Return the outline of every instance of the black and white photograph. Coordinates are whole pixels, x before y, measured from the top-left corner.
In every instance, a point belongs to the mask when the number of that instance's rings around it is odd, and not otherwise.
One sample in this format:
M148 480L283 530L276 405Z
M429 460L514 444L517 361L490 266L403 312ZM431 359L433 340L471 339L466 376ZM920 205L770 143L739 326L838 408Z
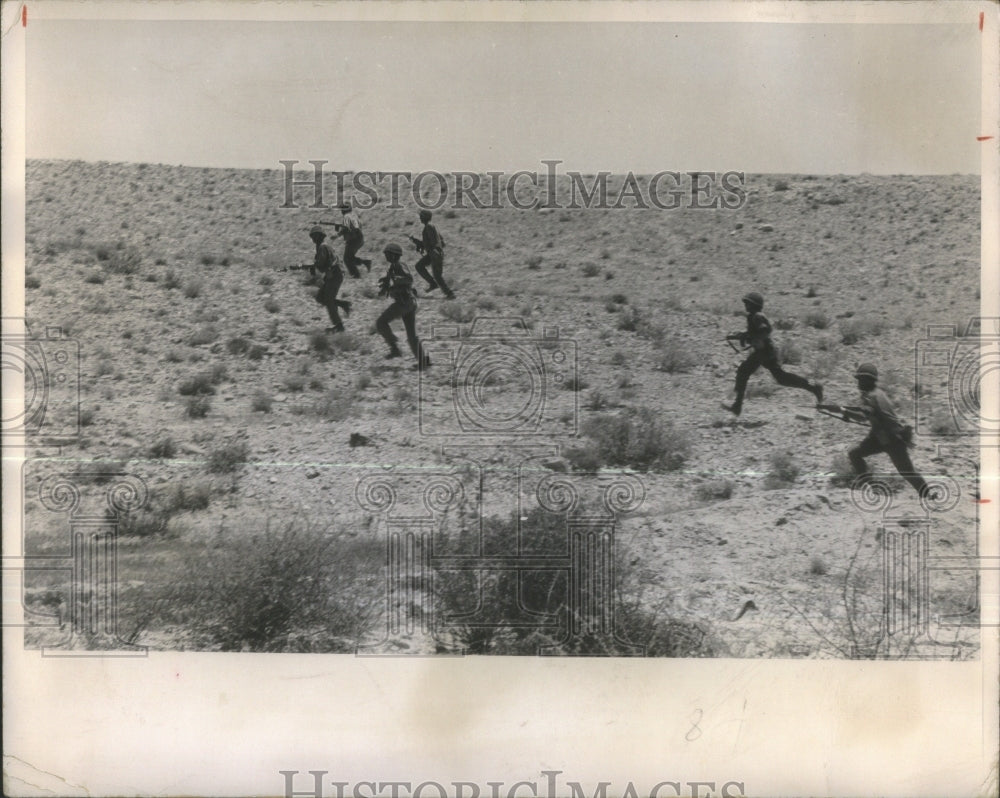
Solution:
M5 790L14 795L211 794L358 796L996 794L1000 293L997 286L996 4L744 3L4 3L3 495L5 705L21 694L26 714L5 713ZM112 740L45 749L78 701ZM252 761L237 774L215 761L228 746ZM304 707L322 738L294 730ZM562 710L592 732L563 729Z

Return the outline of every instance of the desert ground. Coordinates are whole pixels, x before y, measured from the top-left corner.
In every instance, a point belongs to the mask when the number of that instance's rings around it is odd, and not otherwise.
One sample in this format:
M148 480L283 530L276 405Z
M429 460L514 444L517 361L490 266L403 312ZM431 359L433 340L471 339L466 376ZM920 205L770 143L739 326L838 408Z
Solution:
M417 326L435 361L424 375L413 370L408 356L390 362L372 324L387 302L375 293L385 244L399 242L411 267L417 257L403 235L419 233L416 205L362 211L372 274L345 281L341 296L354 302L346 333L331 335L304 273L281 269L312 260L309 226L340 214L306 208L283 208L283 172L136 164L33 161L27 164L26 317L32 333L57 326L80 346L80 436L56 450L39 434L24 470L26 552L61 557L68 550L67 517L44 506L38 491L51 474L66 474L97 491L103 470L135 475L149 488L149 504L119 519L117 566L118 629L128 643L157 650L348 651L385 636L384 519L357 502L358 481L374 475L453 474L465 484L465 503L444 515L439 532L455 541L483 520L498 535L519 517L529 542L538 517L531 481L554 475L577 481L588 504L616 474L633 473L645 492L640 507L615 521L620 635L641 646L643 629L659 642L646 653L684 657L978 657L976 583L970 571L939 569L929 578L930 633L886 642L880 631L880 516L852 502L845 453L866 431L815 412L811 394L777 386L764 370L753 376L743 415L737 420L719 406L730 397L739 356L722 339L744 325L740 297L750 289L761 292L788 370L823 381L827 403L856 404L855 365L871 360L904 419L924 408L912 457L925 476L949 477L960 490L953 508L930 517L931 556L971 557L977 546L976 453L952 435L947 374L922 372L913 355L929 324L959 326L955 343L979 308L979 177L746 175L746 205L735 210L440 209L434 219L447 241L445 273L458 298L421 295ZM527 443L539 447L525 460L523 436L498 434L483 440L425 434L418 421L446 423L452 374L434 329L496 317L522 319L529 337L553 331L576 350L577 368L544 385L557 411ZM65 573L28 577L25 607L59 623L26 630L27 646L97 646L94 639L71 634ZM531 636L392 630L389 642L401 651L533 653ZM924 518L913 490L892 474L896 517ZM484 384L488 401L500 404L523 388L500 375ZM416 590L412 617L431 614L429 590ZM453 446L477 443L480 472ZM458 593L463 578L440 574L440 583ZM475 604L456 598L435 617ZM549 595L526 611L557 610ZM886 456L871 460L878 471L892 470ZM585 647L570 653L616 653Z

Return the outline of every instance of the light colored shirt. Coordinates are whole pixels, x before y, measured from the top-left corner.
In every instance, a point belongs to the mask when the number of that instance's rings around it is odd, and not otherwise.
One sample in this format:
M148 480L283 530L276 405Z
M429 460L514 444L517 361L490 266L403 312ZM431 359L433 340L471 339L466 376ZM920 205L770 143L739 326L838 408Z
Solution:
M904 426L896 414L895 409L885 392L878 388L861 394L861 407L871 426L872 433L880 443L885 444L896 442L902 439L903 430Z

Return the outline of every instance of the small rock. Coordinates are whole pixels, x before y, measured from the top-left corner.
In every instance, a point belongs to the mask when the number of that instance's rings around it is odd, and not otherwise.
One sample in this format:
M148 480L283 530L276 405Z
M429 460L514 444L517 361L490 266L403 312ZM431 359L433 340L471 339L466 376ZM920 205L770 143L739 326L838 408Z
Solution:
M370 442L370 438L360 433L351 433L349 440L349 446L353 448L361 446L367 446Z
M762 232L772 232L774 229L772 225L768 224L761 224L758 229Z
M775 521L775 526L782 526L788 523L788 521L787 517L782 516Z
M546 468L553 471L565 473L569 471L568 462L562 458L558 458L544 461L542 465Z
M737 222L734 226L735 230L739 230L743 228L743 226L744 226L742 222Z
M317 470L313 470L308 472L305 475L307 479L313 479L318 477L319 476L319 472Z

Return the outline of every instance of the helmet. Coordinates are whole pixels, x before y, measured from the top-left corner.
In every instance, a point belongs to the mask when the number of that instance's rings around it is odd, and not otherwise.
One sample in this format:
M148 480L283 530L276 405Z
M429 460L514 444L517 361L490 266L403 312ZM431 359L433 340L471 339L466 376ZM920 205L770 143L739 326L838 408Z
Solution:
M422 222L427 222L431 220L432 216L432 212L426 209L419 212L419 217Z
M753 305L760 309L762 309L764 305L764 298L759 292L749 292L742 297L742 301Z
M878 372L876 366L870 363L861 363L856 369L854 374L855 378L867 377L876 380L878 379Z
M349 201L345 201L338 207L342 212L347 213L352 211L352 205Z
M314 225L310 230L310 237L317 234L321 235L325 237L326 233L322 227L318 225Z
M394 255L398 257L401 257L403 253L401 246L395 243L390 243L383 250L384 254L389 255Z

